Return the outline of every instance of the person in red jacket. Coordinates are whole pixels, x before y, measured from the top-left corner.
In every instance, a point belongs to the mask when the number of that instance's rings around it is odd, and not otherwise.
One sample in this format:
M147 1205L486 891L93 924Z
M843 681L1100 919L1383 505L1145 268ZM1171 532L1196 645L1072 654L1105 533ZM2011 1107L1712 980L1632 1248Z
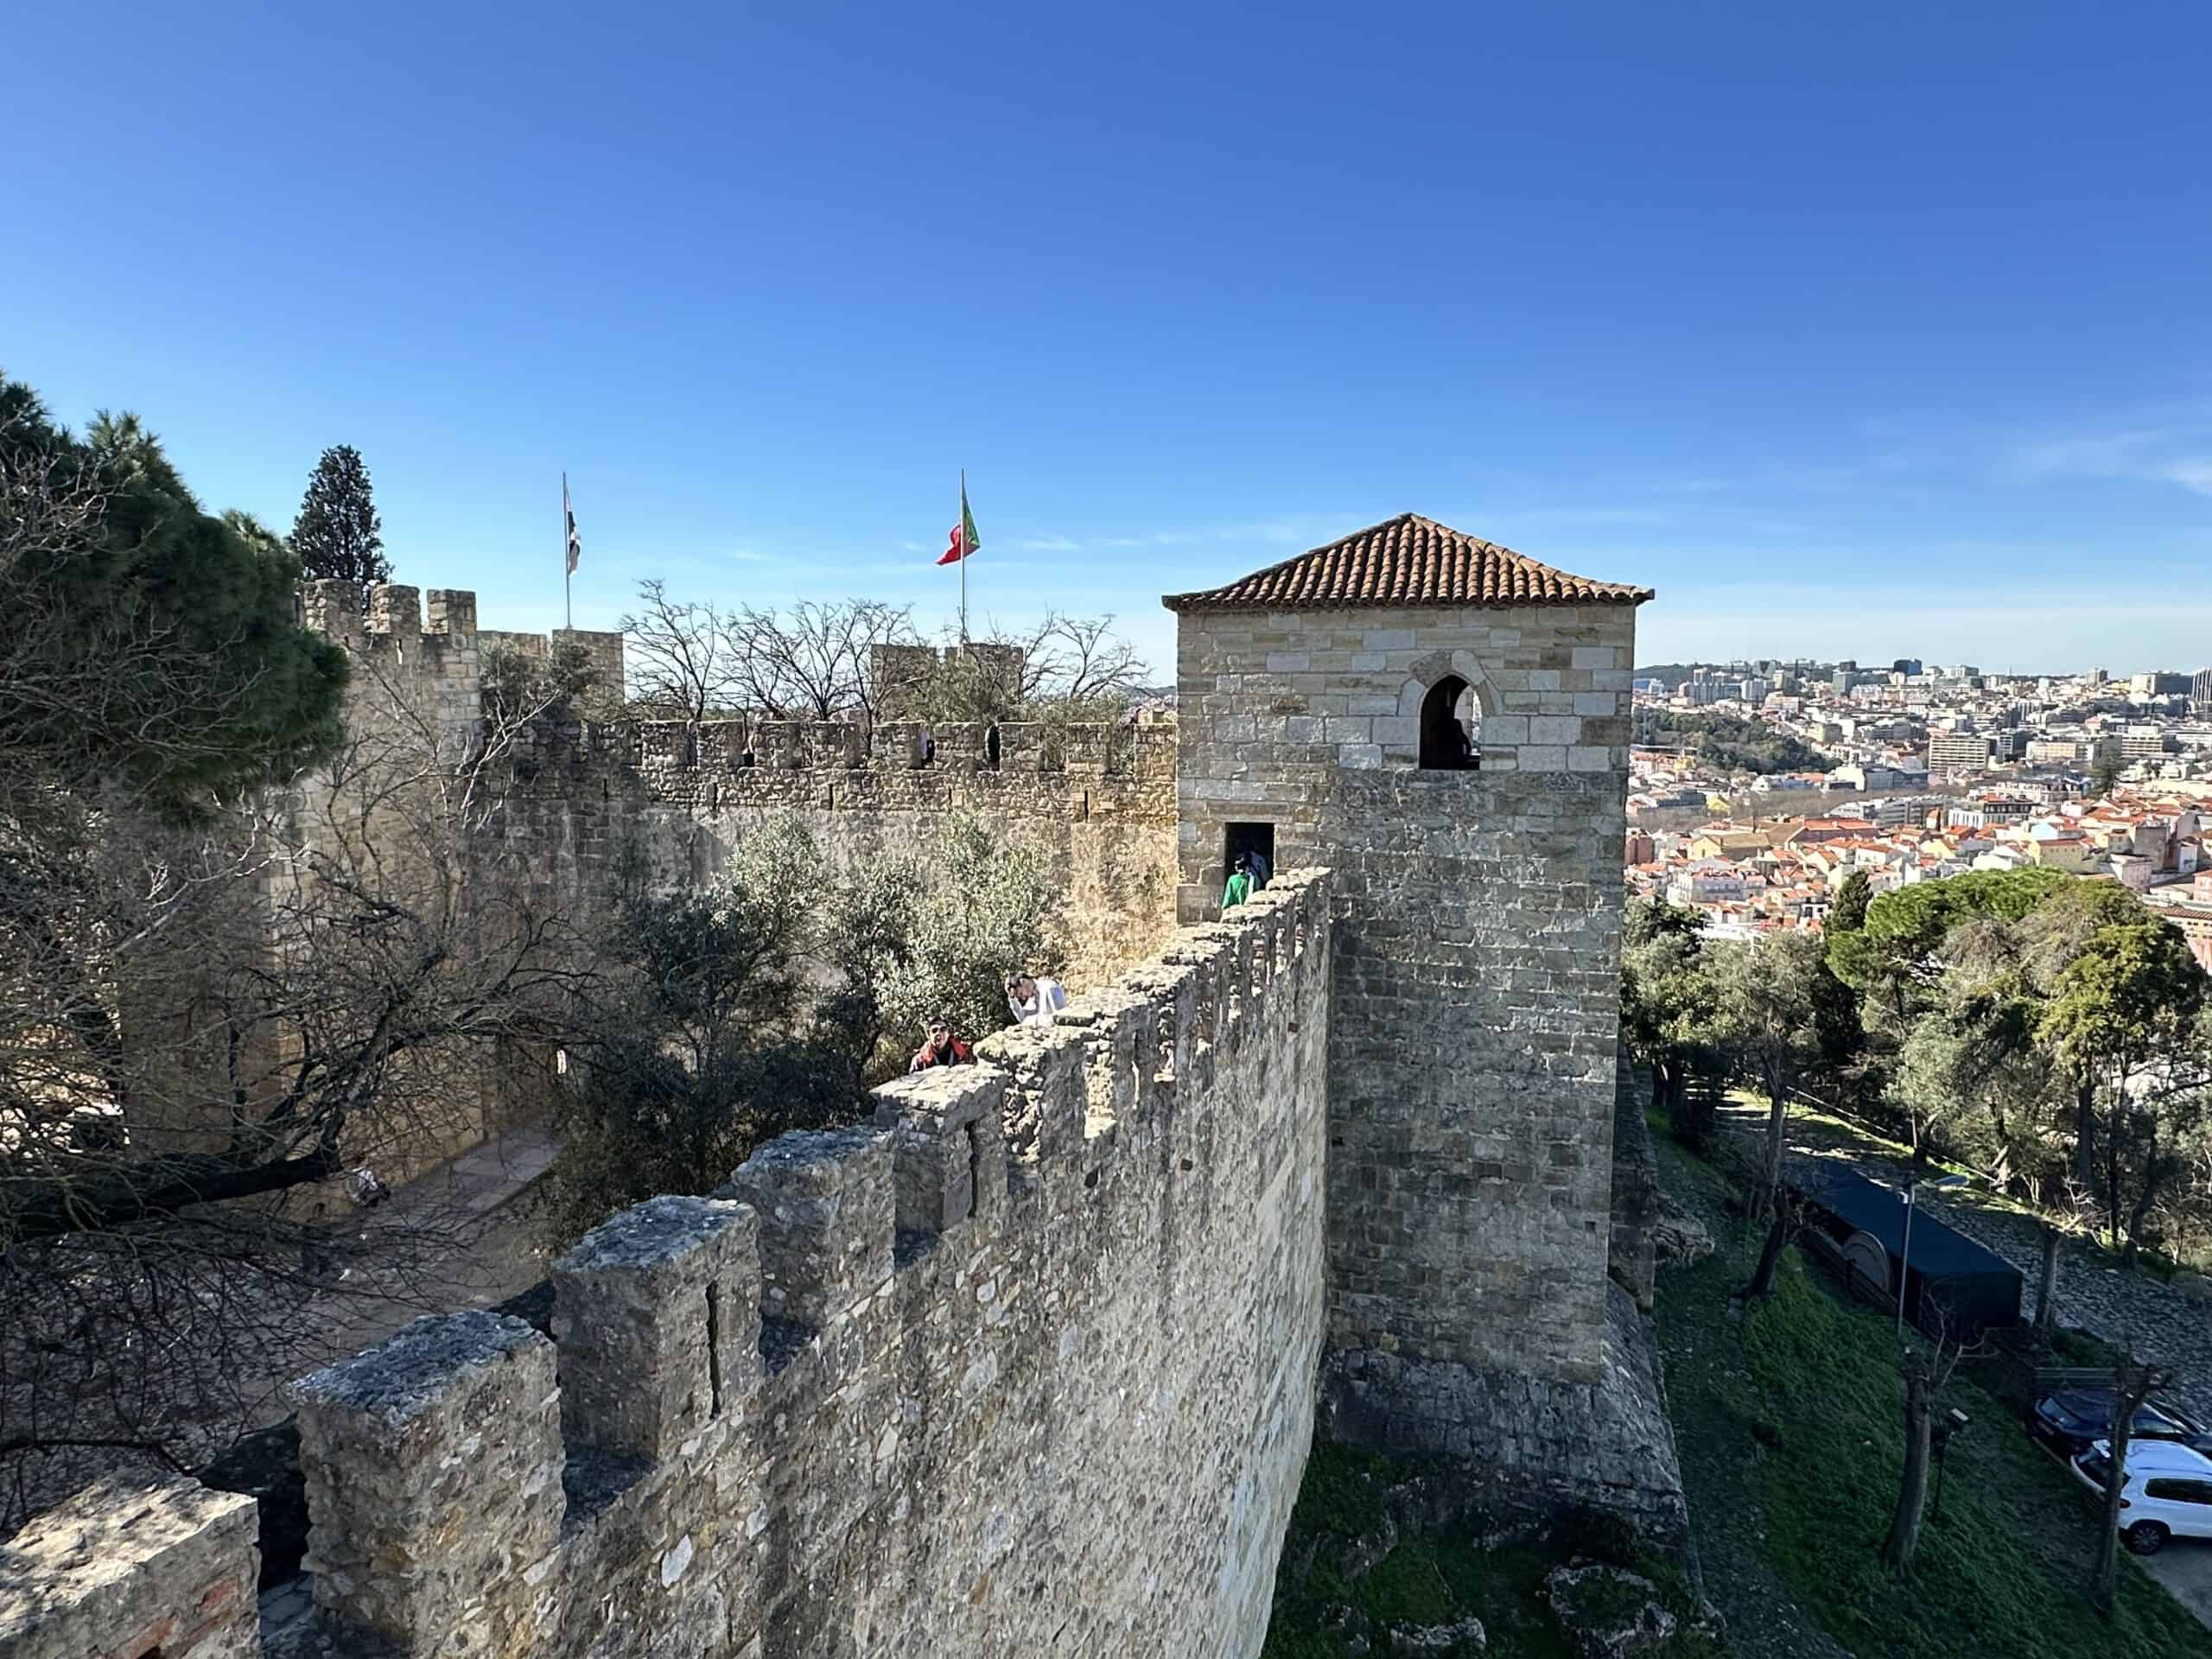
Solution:
M941 1014L931 1022L927 1029L927 1039L910 1062L910 1072L917 1072L932 1066L970 1063L972 1057L969 1046L954 1035L949 1017Z

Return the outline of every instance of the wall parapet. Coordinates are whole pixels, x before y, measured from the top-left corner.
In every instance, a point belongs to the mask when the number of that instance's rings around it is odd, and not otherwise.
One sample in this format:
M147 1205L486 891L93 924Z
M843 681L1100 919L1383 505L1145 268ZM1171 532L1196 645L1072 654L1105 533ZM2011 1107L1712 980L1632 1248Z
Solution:
M603 1223L556 1266L552 1341L520 1321L480 1312L430 1318L296 1386L312 1522L308 1565L322 1633L407 1655L837 1655L881 1650L981 1651L1023 1630L1075 1654L1186 1653L1192 1621L1227 1634L1205 1650L1234 1656L1258 1651L1281 1534L1305 1456L1323 1327L1321 1211L1332 883L1326 871L1286 872L1224 923L1186 931L1132 975L1071 1001L1051 1025L1014 1027L980 1044L978 1063L903 1077L874 1091L867 1122L766 1142L712 1197L654 1198ZM254 1583L251 1512L182 1483L166 1500L223 1572ZM71 1611L40 1614L61 1571L22 1536L3 1559L27 1638L75 1641ZM152 1605L205 1580L124 1565L137 1612L183 1621L197 1610ZM1198 1584L1217 1608L1156 1593L1164 1581ZM95 1491L77 1503L102 1525L115 1504ZM1235 1491L1220 1482L1223 1459L1246 1471Z
M1175 739L1173 721L1149 721L1129 728L1109 722L1076 722L1058 728L1038 722L805 720L741 715L700 720L632 720L624 715L625 636L619 631L561 629L549 634L479 628L475 593L385 583L364 590L350 582L315 578L301 584L300 620L369 665L365 682L395 690L419 687L462 715L473 713L488 658L498 652L544 662L563 648L581 651L596 678L582 700L583 719L546 721L524 747L524 770L560 778L562 788L618 776L645 798L696 807L800 804L901 804L900 774L922 774L905 785L920 804L939 804L931 792L959 796L973 780L1052 779L1074 787L1109 781L1159 786L1173 796ZM988 782L974 789L977 804L995 804Z

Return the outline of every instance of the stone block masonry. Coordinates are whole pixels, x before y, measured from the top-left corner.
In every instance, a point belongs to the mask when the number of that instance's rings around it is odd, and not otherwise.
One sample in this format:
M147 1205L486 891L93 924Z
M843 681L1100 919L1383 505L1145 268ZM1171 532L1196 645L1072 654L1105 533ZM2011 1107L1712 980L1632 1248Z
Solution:
M372 589L365 612L355 585L315 580L302 587L302 620L344 646L353 662L345 713L354 751L346 768L359 778L381 777L362 763L397 753L409 769L433 758L457 766L478 751L486 664L499 652L544 660L558 647L581 648L599 677L569 723L543 722L517 737L512 776L480 842L480 873L496 865L548 903L606 890L622 856L634 849L663 884L676 889L710 881L744 836L781 818L797 817L836 871L928 846L950 814L969 810L1044 856L1057 881L1069 985L1100 984L1157 949L1174 927L1174 741L1172 723L1122 731L1078 724L1049 741L1040 726L882 722L871 733L851 722L744 720L632 721L622 719L623 635L566 629L547 635L480 628L474 593L385 584ZM517 1082L551 1062L505 1044L451 1066L473 1086L454 1090L449 1118L421 1124L406 1148L378 1147L376 1166L387 1180L404 1179L517 1122L543 1103ZM330 853L347 842L403 848L407 824L380 825L367 802L345 798L327 776L303 779L286 798L293 840Z
M1289 872L1225 924L1186 930L1134 974L1072 1001L1058 1022L989 1039L977 1064L906 1078L877 1092L869 1125L769 1142L713 1197L651 1200L596 1229L556 1270L555 1340L491 1313L433 1318L300 1385L318 1635L335 1650L570 1659L854 1659L880 1654L1251 1659L1263 1643L1278 1552L1311 1439L1325 1319L1325 1159L1333 927L1331 876ZM16 1540L0 1577L0 1645L43 1659L143 1659L127 1630L211 1631L206 1659L245 1659L253 1640L217 1591L254 1580L251 1505L182 1484L158 1498L154 1524L97 1493ZM85 1543L139 1529L139 1546L105 1555L101 1582L128 1617L94 1606Z
M1669 1467L1626 1443L1601 1452L1542 1426L1599 1389L1631 1392L1591 1417L1633 1439L1657 1414L1656 1395L1635 1394L1650 1369L1621 1357L1645 1334L1610 1309L1621 874L1635 604L1624 602L1356 605L1300 611L1191 607L1179 626L1179 917L1188 924L1216 913L1228 837L1269 825L1279 859L1332 867L1339 928L1330 1057L1330 1350L1324 1391L1344 1434L1521 1471L1548 1491L1611 1503L1627 1469ZM1479 770L1422 769L1413 734L1429 690L1451 678L1464 683L1479 709Z
M726 718L699 721L622 720L623 635L563 629L549 635L479 628L474 593L387 584L372 588L365 619L356 587L317 580L302 585L303 620L346 648L356 664L346 715L356 738L435 731L451 758L465 755L478 726L486 663L498 651L544 660L558 646L581 648L598 677L573 722L527 734L496 836L502 857L523 859L550 892L606 881L623 849L635 847L671 886L709 880L744 833L773 817L797 816L836 868L925 845L950 813L971 810L1045 854L1061 881L1067 980L1075 986L1103 982L1157 949L1174 927L1175 736L1172 722L1122 730L1080 722L1055 735L1039 725L880 721L871 732L852 722ZM296 822L308 833L327 791L305 785Z
M16 1659L246 1659L260 1650L255 1595L259 1567L254 1500L181 1481L151 1487L116 1481L98 1484L33 1521L0 1549L0 1653Z
M776 818L796 817L836 870L892 854L925 851L951 814L974 811L1013 839L1040 851L1058 878L1070 984L1100 984L1158 949L1173 929L1176 871L1174 725L1163 721L1122 733L1078 724L1056 750L1033 724L940 726L925 750L919 726L888 721L867 733L849 723L725 721L581 724L548 734L505 819L549 886L573 886L602 878L623 846L636 846L664 880L678 884L710 880L746 833Z

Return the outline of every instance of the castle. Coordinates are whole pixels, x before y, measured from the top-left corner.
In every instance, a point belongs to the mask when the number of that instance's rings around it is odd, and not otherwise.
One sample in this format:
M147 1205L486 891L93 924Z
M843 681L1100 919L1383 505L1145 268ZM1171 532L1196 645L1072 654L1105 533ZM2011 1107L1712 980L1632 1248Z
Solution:
M982 804L1065 860L1080 955L1144 965L1091 983L1056 1021L989 1038L979 1061L886 1085L864 1126L770 1141L711 1197L658 1198L604 1223L556 1267L550 1329L490 1313L433 1317L298 1384L314 1615L262 1628L252 1500L199 1486L93 1487L0 1548L0 1650L28 1659L225 1659L263 1649L690 1659L920 1654L1256 1655L1287 1522L1313 1433L1460 1459L1465 1481L1503 1510L1612 1509L1665 1545L1684 1521L1647 1323L1649 1143L1621 1085L1617 1004L1630 672L1639 588L1590 582L1408 514L1227 585L1167 600L1179 618L1178 717L1116 756L1104 733L1076 733L1058 753L1026 730L841 729L773 721L747 732L582 722L540 758L515 825L558 880L576 880L617 836L649 836L676 877L705 875L751 813L797 809L840 845L899 832L956 803ZM435 594L424 636L409 590L385 589L358 650L413 665L395 677L462 716L483 650L469 594ZM1224 866L1256 850L1279 872L1248 904L1218 913Z

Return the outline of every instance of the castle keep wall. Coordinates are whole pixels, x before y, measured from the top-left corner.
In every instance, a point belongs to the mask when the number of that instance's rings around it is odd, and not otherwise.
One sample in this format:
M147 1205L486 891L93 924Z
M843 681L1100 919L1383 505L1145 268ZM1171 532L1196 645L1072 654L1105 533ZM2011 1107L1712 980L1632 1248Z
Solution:
M1203 610L1184 613L1179 626L1180 912L1186 921L1214 913L1229 824L1272 823L1279 860L1332 866L1339 925L1330 1064L1330 1399L1339 1433L1582 1477L1588 1490L1635 1484L1644 1474L1642 1448L1611 1463L1581 1433L1608 1410L1598 1396L1633 1370L1608 1292L1621 887L1633 606L1595 604L1484 608L1367 607L1291 613ZM1480 771L1419 770L1417 713L1424 690L1449 674L1470 682L1480 703ZM1628 1440L1649 1438L1641 1401Z
M781 1138L760 1150L713 1198L656 1198L594 1230L556 1271L555 1340L486 1313L429 1319L301 1384L302 1452L315 1525L308 1559L323 1635L372 1636L400 1654L854 1659L880 1653L1250 1658L1262 1643L1279 1547L1306 1456L1324 1323L1324 1170L1332 941L1330 876L1289 872L1226 925L1184 931L1154 962L1072 1004L1055 1026L1004 1033L982 1046L983 1063L907 1078L878 1091L869 1127ZM222 1618L224 1586L252 1580L252 1533L186 1482L130 1503L175 1569L121 1573L129 1618L58 1564L113 1535L114 1501L65 1507L0 1551L0 1647L28 1654L137 1659L120 1628L219 1629L225 1656L250 1648Z

